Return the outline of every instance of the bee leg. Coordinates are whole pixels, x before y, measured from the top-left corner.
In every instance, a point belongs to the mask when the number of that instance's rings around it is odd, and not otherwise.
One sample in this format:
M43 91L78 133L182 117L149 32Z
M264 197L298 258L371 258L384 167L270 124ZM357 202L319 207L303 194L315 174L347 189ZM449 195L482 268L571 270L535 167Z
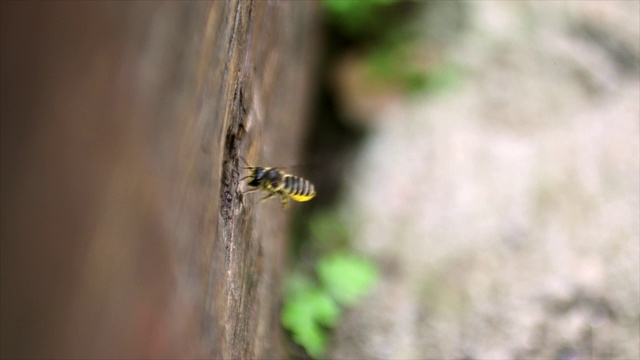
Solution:
M284 209L288 208L289 204L289 198L287 194L281 193L281 201Z
M261 199L261 202L265 201L272 197L276 195L275 191L274 193L271 193Z

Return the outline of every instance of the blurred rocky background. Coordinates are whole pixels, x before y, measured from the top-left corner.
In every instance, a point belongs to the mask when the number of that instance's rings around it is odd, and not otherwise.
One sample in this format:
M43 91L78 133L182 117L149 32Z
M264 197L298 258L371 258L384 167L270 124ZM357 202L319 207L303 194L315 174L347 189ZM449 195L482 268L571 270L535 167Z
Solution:
M491 1L407 3L383 1L381 21L391 21L395 12L403 19L376 40L378 45L342 46L327 70L329 87L344 127L363 134L351 155L333 158L344 162L343 190L337 195L339 216L347 223L353 247L378 262L382 276L374 291L353 309L347 311L332 337L328 358L353 359L640 359L640 263L639 259L640 195L640 3L636 1ZM343 21L341 9L328 9L328 21ZM327 146L335 151L337 142Z

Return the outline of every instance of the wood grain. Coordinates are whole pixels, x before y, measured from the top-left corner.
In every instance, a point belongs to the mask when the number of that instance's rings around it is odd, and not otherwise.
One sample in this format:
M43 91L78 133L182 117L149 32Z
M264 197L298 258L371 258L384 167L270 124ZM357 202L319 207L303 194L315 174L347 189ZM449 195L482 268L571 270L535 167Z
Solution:
M239 156L253 162L294 162L303 139L318 42L317 9L312 2L215 1L207 2L1 2L1 116L1 250L2 358L274 358L283 356L278 312L285 253L287 217L277 203L258 204L255 197L241 195Z

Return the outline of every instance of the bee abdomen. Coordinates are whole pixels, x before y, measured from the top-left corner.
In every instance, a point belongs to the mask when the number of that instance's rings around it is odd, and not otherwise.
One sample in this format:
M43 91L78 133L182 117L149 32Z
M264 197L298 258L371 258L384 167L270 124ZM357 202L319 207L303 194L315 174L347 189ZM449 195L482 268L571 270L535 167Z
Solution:
M287 193L290 198L296 201L307 201L313 198L316 194L313 184L306 179L291 175L285 177L284 182L284 189Z

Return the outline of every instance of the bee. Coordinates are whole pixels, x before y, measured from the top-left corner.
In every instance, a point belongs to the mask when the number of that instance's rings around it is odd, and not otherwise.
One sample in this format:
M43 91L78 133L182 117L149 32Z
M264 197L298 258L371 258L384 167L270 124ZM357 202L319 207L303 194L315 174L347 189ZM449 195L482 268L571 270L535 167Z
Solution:
M247 183L252 188L244 192L247 193L260 190L268 193L265 197L261 199L263 201L275 196L280 196L283 207L287 208L289 204L289 199L300 202L308 201L315 197L316 193L314 185L309 181L301 177L288 174L278 168L272 167L243 167L251 172L240 180L249 179Z

